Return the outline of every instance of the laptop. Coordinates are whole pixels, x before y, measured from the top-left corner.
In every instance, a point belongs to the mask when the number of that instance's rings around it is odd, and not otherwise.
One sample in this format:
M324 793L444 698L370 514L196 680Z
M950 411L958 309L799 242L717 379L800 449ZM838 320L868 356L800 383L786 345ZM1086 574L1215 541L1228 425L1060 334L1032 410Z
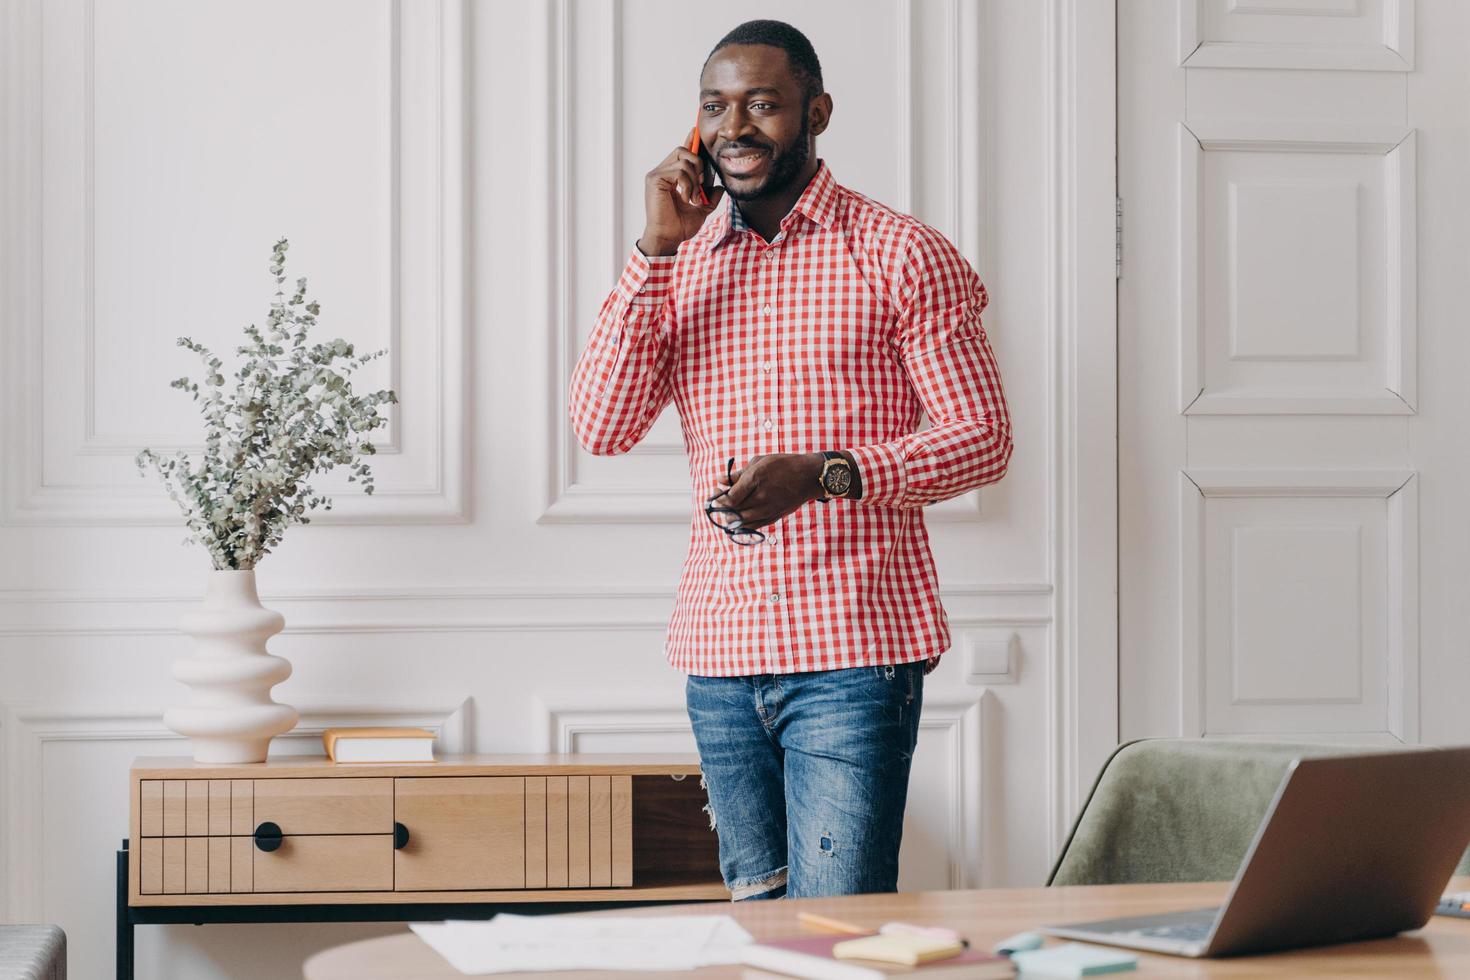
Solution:
M1194 957L1238 955L1389 936L1424 926L1434 911L1462 853L1470 843L1470 751L1470 747L1293 759L1242 864L1223 907L1040 928L1051 936Z

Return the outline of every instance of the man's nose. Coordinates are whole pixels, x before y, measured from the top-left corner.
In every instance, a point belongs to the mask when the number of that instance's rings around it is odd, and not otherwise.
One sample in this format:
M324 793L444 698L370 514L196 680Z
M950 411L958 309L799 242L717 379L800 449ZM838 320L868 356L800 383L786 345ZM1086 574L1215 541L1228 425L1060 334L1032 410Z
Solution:
M737 106L728 110L721 119L717 134L723 142L730 142L735 141L750 130L750 116L743 108Z

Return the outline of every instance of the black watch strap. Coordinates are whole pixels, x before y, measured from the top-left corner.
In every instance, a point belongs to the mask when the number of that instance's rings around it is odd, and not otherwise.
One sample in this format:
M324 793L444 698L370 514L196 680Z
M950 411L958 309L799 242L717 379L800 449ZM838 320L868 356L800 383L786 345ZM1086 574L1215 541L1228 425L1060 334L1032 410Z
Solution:
M851 483L849 491L847 495L847 499L852 500L859 500L862 496L862 482L860 470L855 460L848 460L851 477ZM841 453L836 453L846 459L848 458Z

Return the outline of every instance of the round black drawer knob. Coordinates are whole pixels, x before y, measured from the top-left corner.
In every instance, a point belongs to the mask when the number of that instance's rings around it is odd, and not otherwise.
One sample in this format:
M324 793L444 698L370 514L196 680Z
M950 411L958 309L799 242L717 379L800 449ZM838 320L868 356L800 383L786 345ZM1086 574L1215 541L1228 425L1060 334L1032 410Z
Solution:
M256 847L263 852L273 852L281 847L284 835L281 829L276 823L267 821L258 825L254 832L254 842Z
M402 849L408 844L410 836L407 827L401 823L395 821L394 826L394 849Z

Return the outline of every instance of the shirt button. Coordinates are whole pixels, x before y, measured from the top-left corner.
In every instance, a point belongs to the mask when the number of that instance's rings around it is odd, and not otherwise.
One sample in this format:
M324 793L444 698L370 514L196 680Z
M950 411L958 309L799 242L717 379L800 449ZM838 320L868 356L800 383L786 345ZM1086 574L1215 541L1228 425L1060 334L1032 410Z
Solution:
M773 546L778 544L778 541L775 535L771 535L766 539L768 544Z
M781 601L781 597L780 593L776 593L772 592L769 597L770 604L776 604Z
M772 309L770 305L766 304L763 308L764 315L769 316L771 315Z
M769 360L762 363L761 368L763 372L769 372L772 368L772 364Z
M764 428L768 431L772 429L774 424L772 420L767 419L762 423Z

